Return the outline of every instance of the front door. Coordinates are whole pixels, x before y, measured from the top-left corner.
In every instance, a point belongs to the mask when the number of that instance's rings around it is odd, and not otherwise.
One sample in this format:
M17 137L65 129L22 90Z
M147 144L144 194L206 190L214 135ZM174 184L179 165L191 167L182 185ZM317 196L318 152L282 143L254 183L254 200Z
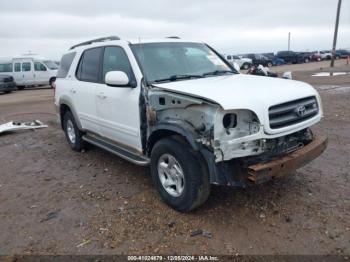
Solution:
M122 71L126 73L131 81L135 81L135 77L132 70L129 60L123 48L119 46L104 47L102 70L102 84L97 86L96 93L96 105L99 122L100 134L105 137L117 142L127 145L135 149L140 151L142 150L140 134L140 118L139 103L140 87L133 88L129 87L121 87L109 86L104 83L106 73L112 71Z
M46 67L43 63L39 62L34 62L34 84L38 85L42 85L50 83L49 82L49 76L48 71Z

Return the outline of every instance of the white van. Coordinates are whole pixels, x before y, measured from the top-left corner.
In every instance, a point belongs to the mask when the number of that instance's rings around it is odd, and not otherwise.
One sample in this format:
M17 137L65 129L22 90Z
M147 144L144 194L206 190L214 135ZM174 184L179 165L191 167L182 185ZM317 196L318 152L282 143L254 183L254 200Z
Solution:
M57 72L58 67L56 63L48 59L37 57L17 57L13 58L4 59L0 60L0 74L4 73L4 74L13 76L15 82L19 90L27 86L42 85L50 85L52 88L54 82L56 78Z

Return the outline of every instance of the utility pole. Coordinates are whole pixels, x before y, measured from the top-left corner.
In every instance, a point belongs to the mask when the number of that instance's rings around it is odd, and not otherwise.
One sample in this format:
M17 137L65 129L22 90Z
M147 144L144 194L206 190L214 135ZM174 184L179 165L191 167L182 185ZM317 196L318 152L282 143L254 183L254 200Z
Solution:
M288 51L290 51L290 38L291 34L289 31L288 36Z
M342 0L338 0L338 4L337 11L335 27L333 42L332 53L331 62L330 67L334 67L334 61L336 54L336 45L338 32L339 20L341 5Z

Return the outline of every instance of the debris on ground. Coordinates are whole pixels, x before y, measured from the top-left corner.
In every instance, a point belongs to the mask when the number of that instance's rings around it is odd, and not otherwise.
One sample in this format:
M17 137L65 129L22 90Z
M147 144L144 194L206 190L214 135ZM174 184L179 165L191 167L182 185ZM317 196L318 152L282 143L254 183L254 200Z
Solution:
M44 128L48 127L48 126L44 124L39 120L35 120L31 122L17 122L13 121L0 125L0 134L5 132L9 132L21 130L26 130L33 129Z
M82 247L86 245L91 243L91 240L84 240L84 241L76 246L77 248Z
M211 232L200 229L196 229L198 230L192 231L190 236L193 237L201 235L207 238L212 238L212 236Z
M47 218L43 218L40 222L44 222L52 219L57 217L58 213L58 211L52 211L54 212L49 212L46 217Z

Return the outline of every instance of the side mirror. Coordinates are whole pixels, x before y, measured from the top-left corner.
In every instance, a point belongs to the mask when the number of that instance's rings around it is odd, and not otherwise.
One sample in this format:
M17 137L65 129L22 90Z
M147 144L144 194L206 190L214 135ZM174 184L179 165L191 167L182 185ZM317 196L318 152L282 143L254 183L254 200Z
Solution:
M233 62L233 66L236 71L239 72L240 72L240 66L235 62Z
M130 82L129 78L125 72L121 71L110 71L109 73L108 71L105 77L105 83L110 86L123 87L135 87L135 85L130 83Z

